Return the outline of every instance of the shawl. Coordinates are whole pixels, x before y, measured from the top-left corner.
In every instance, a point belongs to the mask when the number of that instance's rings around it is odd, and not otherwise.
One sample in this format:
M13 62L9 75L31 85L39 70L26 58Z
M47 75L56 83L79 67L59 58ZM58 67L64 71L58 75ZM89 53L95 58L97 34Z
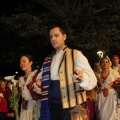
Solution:
M29 101L32 100L33 100L31 95L30 94L29 89L28 91L27 85L29 85L29 84L32 80L32 79L36 72L36 70L32 72L28 77L26 83L24 80L24 76L20 77L19 82L19 87L21 87L22 94L22 98L24 98Z
M53 55L55 54L53 52L52 54L45 58L44 62L43 63L43 68L42 81L41 85L42 89L41 104L40 115L40 119L38 120L51 120L50 112L50 108L48 104L49 104L49 99L48 101L49 97L48 94L49 90L50 80L50 67Z

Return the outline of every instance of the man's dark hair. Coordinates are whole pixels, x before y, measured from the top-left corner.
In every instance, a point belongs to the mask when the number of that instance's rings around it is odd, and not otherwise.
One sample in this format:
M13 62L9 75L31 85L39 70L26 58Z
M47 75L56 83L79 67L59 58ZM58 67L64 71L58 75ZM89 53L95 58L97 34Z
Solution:
M58 27L59 28L61 33L63 34L67 34L66 33L64 29L61 25L57 24L53 24L48 27L48 31L50 32L50 30L56 27Z

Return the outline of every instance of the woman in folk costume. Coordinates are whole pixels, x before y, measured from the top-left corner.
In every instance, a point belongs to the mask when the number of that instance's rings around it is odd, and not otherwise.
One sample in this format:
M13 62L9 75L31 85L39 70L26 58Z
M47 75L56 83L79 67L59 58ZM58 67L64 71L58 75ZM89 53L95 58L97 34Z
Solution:
M21 88L22 100L21 107L20 116L20 120L38 120L39 118L39 106L41 106L37 104L39 104L39 99L37 102L38 97L37 93L33 91L33 85L35 81L36 83L37 74L38 76L38 71L33 69L35 68L34 67L35 65L33 57L30 55L23 55L22 57L21 55L20 62L20 67L23 72L24 72L24 76L20 77L19 82L19 87Z
M103 57L100 62L101 68L102 69L101 73L96 73L96 76L98 80L98 84L100 85L99 94L98 92L97 107L97 120L116 120L118 119L116 115L117 113L117 102L118 98L116 87L117 84L120 80L120 76L118 72L110 68L110 59L107 57Z
M2 93L0 93L0 120L6 120L6 113L8 112L7 103L7 102Z

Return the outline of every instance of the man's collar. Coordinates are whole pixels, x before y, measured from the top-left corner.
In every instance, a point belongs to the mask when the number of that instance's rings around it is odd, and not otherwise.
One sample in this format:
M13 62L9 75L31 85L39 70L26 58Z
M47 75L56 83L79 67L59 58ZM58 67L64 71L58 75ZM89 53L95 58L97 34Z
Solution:
M58 52L56 50L56 53L62 53L66 51L68 47L66 45L63 49Z

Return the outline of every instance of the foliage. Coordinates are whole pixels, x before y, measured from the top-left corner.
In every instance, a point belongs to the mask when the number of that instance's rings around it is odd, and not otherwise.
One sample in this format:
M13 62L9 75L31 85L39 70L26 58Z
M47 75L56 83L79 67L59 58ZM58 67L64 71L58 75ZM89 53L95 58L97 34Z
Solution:
M70 46L74 46L81 49L85 49L87 51L94 49L100 49L105 50L108 54L110 52L110 48L114 46L115 48L115 45L117 49L120 49L120 45L119 41L120 35L119 23L120 17L120 2L117 0L105 0L107 1L101 0L89 0L91 1L85 0L80 0L82 1L77 0L71 1L73 0L65 0L67 1L62 0L54 1L56 0L51 0L51 2L48 1L50 0L41 1L43 0L38 0L39 4L45 5L43 6L51 12L49 13L51 13L49 17L51 17L51 21L57 22L61 22L67 30L68 38L68 43Z
M102 50L111 57L113 53L114 54L119 54L120 46L119 37L120 39L120 26L119 22L120 18L120 1L118 0L73 0L65 0L67 1L62 0L54 1L56 0L51 0L51 2L48 0L37 0L37 2L49 11L48 17L51 18L48 22L52 23L53 22L61 23L67 31L67 43L70 47L74 47L78 49L82 49L86 56L93 61L92 56L96 54L97 50Z
M11 59L8 59L8 56L18 56L19 54L27 52L31 53L38 57L43 56L43 52L38 55L38 51L44 47L49 47L50 45L47 28L48 29L49 24L54 23L61 23L64 27L66 31L67 35L67 42L68 46L82 50L85 55L87 56L90 61L94 62L93 58L96 54L97 50L102 50L111 57L113 53L114 54L119 54L120 46L120 41L119 43L120 35L120 1L118 0L63 0L26 0L17 2L13 12L9 13L9 15L6 14L1 16L0 23L2 27L0 35L1 47L1 59L3 60L7 59L8 63L14 60L15 62L15 57L11 57ZM44 53L47 54L49 53Z

